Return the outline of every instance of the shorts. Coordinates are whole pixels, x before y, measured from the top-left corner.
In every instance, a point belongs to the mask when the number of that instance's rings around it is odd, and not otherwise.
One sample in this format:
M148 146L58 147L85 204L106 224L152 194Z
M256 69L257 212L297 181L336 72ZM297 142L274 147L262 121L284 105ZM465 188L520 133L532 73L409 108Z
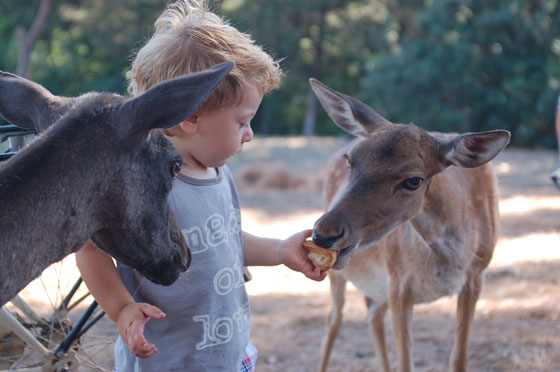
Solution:
M257 349L250 343L248 343L245 350L244 357L240 371L241 372L255 372L255 367L257 359L258 353Z
M248 343L245 350L244 357L240 370L240 372L255 372L255 368L258 355L258 351L252 344ZM115 363L113 370L113 372L118 372L117 368Z

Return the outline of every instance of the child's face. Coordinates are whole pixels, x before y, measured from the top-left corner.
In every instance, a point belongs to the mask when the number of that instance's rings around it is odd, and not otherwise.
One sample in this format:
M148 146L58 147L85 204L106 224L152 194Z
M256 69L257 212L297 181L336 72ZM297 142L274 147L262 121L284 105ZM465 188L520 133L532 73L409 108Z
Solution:
M253 137L253 133L250 125L252 119L255 115L263 97L254 85L248 85L244 90L244 96L242 101L239 105L219 110L201 113L197 118L197 127L196 132L191 138L189 148L190 155L196 163L207 168L220 166L224 165L227 159L232 156L241 151L244 143L250 141ZM185 159L189 164L189 159Z

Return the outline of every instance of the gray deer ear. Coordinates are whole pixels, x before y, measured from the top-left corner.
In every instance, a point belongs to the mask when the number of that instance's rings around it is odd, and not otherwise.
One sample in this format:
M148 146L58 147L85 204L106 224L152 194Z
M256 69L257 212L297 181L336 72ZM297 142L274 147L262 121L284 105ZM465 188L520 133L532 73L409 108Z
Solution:
M61 117L71 103L72 98L54 96L46 89L40 85L16 75L0 71L0 115L13 125L28 129L37 129L44 131L52 124Z
M510 132L503 130L495 130L486 132L472 133L467 133L459 135L447 142L443 144L442 149L444 161L449 165L454 165L467 168L473 168L481 166L491 160L501 152L509 142L510 138Z
M364 103L354 98L335 91L315 79L311 78L309 81L312 88L322 105L332 120L342 129L349 133L359 136L366 137L370 134L384 127L392 124Z
M129 121L131 125L129 129L134 133L138 132L145 136L149 130L156 128L168 128L178 124L190 116L206 99L215 88L227 75L234 65L231 61L222 63L203 71L167 80L151 88L137 97L128 100L122 104L122 111L131 116Z

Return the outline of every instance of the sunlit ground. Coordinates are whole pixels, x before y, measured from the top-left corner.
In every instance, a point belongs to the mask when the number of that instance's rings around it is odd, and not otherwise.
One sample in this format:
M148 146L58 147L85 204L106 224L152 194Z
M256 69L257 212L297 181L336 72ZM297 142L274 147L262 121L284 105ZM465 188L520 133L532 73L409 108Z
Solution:
M500 238L496 247L489 269L500 269L518 263L549 261L560 260L560 233L531 233L519 237L509 238ZM328 279L320 283L307 280L300 274L284 267L252 267L250 271L255 279L247 284L249 294L254 295L277 292L296 293L304 293L320 291L328 291ZM284 217L280 220L272 220L265 215L255 210L243 210L243 217L244 230L252 234L268 237L285 238L290 234L304 229L311 228L316 220L321 216L321 211L302 215ZM525 197L517 196L500 201L500 209L502 217L530 213L537 210L547 209L556 211L560 214L560 197Z
M522 232L533 230L532 224L547 224L530 216L544 211L560 217L560 196L535 197L514 196L503 199L500 205L504 222L518 219L526 223L518 229L509 222L497 245L486 277L484 290L478 302L470 345L472 371L527 371L556 372L560 370L560 274L560 234L554 231ZM329 279L319 283L308 280L301 274L282 267L252 267L253 280L246 285L252 299L254 342L260 350L259 370L263 372L283 371L306 372L316 370L321 353L320 346L326 317L330 308ZM417 305L414 309L414 358L417 372L446 371L455 335L455 319L457 295L442 298L432 303ZM329 364L329 371L374 371L375 356L366 320L366 309L362 297L354 286L348 284L344 310L344 322ZM256 235L283 238L294 232L311 227L321 212L285 217L280 220L273 220L255 210L247 210L243 213L245 230ZM390 316L386 322L391 361L396 371Z
M560 259L560 232L554 233L532 233L509 239L503 238L499 240L492 260L491 267L498 267L523 262L554 260ZM546 210L558 213L560 219L560 196L536 197L530 197L516 196L511 198L505 199L500 202L500 213L502 218L523 215L529 215L538 211Z
M557 371L560 364L560 230L560 193L553 188L548 177L557 160L554 153L513 150L505 153L495 164L500 178L501 208L501 234L491 263L487 271L485 287L478 303L471 341L471 371ZM253 340L260 350L259 372L291 371L304 372L315 370L323 325L329 306L329 283L309 281L302 274L280 267L250 267L253 278L246 286L251 299ZM268 189L253 191L241 190L243 229L258 236L284 238L296 232L311 228L321 213L320 191L289 191ZM433 303L415 306L415 363L418 372L445 370L453 342L456 296L448 296ZM348 372L369 370L374 358L369 332L365 323L366 311L360 294L349 284L344 313L344 323L330 367L332 371L343 370ZM324 141L304 141L300 139L287 151L282 143L257 142L237 159L240 163L231 165L233 172L239 171L247 161L256 159L263 162L280 159L297 164L307 177L323 167L317 160L324 160L324 154L337 144ZM45 287L56 288L56 271L50 268L40 280L33 281L23 292L27 300L41 308L50 302L40 295ZM63 261L64 278L71 272L78 276L72 255ZM96 329L115 335L115 325L106 318ZM309 337L301 338L302 332Z
M503 228L489 270L498 270L523 262L555 261L560 259L560 237L553 223L560 218L560 194L551 186L548 176L556 161L556 155L551 152L533 152L522 150L514 150L501 153L493 164L500 179L500 190L507 195L500 203ZM282 163L297 173L317 176L324 167L327 156L342 144L345 140L330 138L258 138L247 144L243 153L233 158L229 165L236 174L247 164L274 162ZM263 190L264 198L253 195L242 200L246 207L242 212L243 229L258 236L284 238L301 230L311 228L322 212L320 202L314 202L313 206L292 213L289 209L308 202L297 200L285 200L284 191ZM328 280L318 283L306 279L300 274L283 267L254 267L250 269L255 279L246 286L251 295L276 292L293 293L328 292ZM26 297L38 299L37 293L42 292L44 286L53 286L52 278L57 276L55 270L49 269L43 280L31 283L24 292ZM278 215L271 214L269 210L260 208L261 204L275 198L275 191L282 202L278 209L286 204L289 208ZM73 266L74 258L70 256L64 260L65 273ZM77 275L74 269L72 278Z
M554 233L532 233L511 238L500 238L494 253L493 259L489 268L497 270L519 263L550 261L560 260L560 234ZM281 266L277 267L252 267L250 270L254 278L247 286L248 294L253 295L268 293L281 293L302 294L312 292L328 292L328 280L319 283L307 279L301 274ZM321 211L299 215L285 216L281 218L271 218L257 210L245 209L242 213L244 230L255 235L274 238L285 238L293 233L313 227L314 222L321 216ZM46 287L51 293L55 293L59 285L56 279L62 269L64 273L60 286L63 292L70 288L78 274L73 255L68 257L60 264L55 266L44 272L41 278L29 284L23 292L24 296L32 301L43 302L49 305L49 300L42 295ZM529 214L536 210L548 209L560 212L560 197L525 197L517 196L501 201L500 206L502 217L512 216L522 214Z
M530 197L518 195L502 199L500 206L504 227L486 276L485 286L478 302L470 345L472 371L535 371L550 372L559 370L560 302L560 234L555 231L547 231L547 215L560 217L560 196ZM247 284L247 289L253 300L254 341L261 350L260 370L264 372L280 371L315 371L318 363L324 322L330 307L329 279L319 283L308 280L301 274L282 267L252 267L253 280ZM414 309L414 358L417 372L445 371L455 335L455 319L457 295L442 298L432 303L417 305ZM359 292L349 282L344 309L344 322L331 359L329 371L373 371L375 360L366 319L366 308ZM252 234L283 238L294 232L313 226L321 211L274 220L255 210L246 210L243 215L245 229ZM391 336L390 316L386 321L391 359L395 370L394 347ZM296 341L301 334L307 335L302 342ZM286 346L284 354L275 350ZM273 310L279 305L285 310ZM300 352L310 356L301 357Z

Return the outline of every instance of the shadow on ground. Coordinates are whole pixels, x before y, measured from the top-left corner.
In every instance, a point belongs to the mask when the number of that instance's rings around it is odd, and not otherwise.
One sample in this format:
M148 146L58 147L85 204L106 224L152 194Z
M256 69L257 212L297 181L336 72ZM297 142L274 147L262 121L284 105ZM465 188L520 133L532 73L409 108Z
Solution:
M556 273L560 272L560 259L545 263L522 263L509 267L507 271L490 269L474 322L470 346L470 371L500 372L523 371L557 372L560 368L560 290ZM328 293L317 292L304 295L281 293L252 296L252 341L259 347L259 360L256 368L261 372L284 371L304 372L316 370L321 353L320 348L324 325L330 302ZM418 372L446 371L455 336L455 296L442 299L434 303L415 307L413 330L414 363ZM375 370L375 355L368 326L365 321L366 309L360 294L351 287L348 292L344 313L344 321L332 355L329 371L367 372ZM390 356L395 360L390 321L388 316L386 322Z

